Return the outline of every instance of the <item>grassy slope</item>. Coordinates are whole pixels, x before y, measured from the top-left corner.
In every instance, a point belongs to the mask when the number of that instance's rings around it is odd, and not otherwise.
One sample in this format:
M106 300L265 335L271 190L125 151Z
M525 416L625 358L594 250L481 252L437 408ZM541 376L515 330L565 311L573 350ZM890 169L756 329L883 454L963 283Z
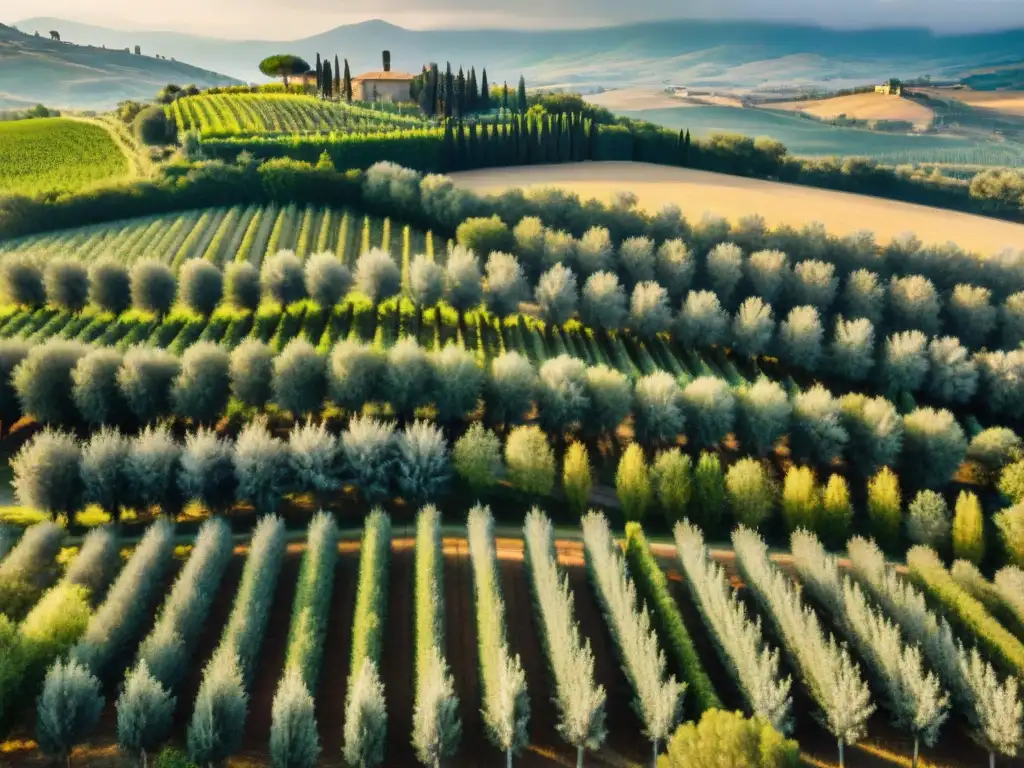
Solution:
M21 33L9 27L0 25L0 106L21 106L27 102L42 103L55 108L108 109L125 99L151 98L164 85L170 82L185 84L194 83L200 87L235 83L233 79L179 62L134 55L123 50L114 50L52 41L46 38Z
M79 189L95 182L129 174L129 162L106 128L95 123L63 118L47 118L0 123L0 193L15 193L32 194L57 190L64 191Z

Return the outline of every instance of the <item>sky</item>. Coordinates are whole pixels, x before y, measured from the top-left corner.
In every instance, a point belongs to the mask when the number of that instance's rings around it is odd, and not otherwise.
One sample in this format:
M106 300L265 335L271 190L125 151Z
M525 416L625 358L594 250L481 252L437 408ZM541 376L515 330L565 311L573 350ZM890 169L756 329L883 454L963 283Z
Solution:
M123 29L169 30L235 38L292 39L308 36L344 24L378 18L410 28L467 27L581 27L685 17L813 22L831 27L924 26L940 32L975 31L1024 26L1024 0L784 0L548 0L518 0L512 5L485 0L436 0L424 14L422 0L180 0L170 3L162 0L4 0L0 5L0 20L9 23L25 18L47 16Z

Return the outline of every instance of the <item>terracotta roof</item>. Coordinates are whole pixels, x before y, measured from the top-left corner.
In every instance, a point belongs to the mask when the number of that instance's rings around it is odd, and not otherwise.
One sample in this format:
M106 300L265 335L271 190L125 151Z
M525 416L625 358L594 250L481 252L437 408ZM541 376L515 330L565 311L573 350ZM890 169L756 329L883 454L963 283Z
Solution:
M413 80L415 76L410 74L399 72L393 72L376 71L374 72L367 72L352 78L353 82L368 80L387 81L409 81Z

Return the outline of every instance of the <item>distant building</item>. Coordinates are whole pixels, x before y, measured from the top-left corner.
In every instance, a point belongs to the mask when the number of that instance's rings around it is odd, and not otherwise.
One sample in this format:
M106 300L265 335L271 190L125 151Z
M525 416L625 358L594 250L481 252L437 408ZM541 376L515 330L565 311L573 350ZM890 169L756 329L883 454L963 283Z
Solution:
M317 83L317 74L314 69L308 72L300 74L288 75L287 78L283 77L278 78L283 82L287 80L289 87L299 85L306 87L316 87Z
M876 85L874 89L876 93L888 95L902 96L902 83L897 79L891 79L885 83L880 85Z
M414 79L413 75L406 73L386 71L364 73L352 78L353 98L360 101L375 102L379 101L402 102L412 101L411 88Z

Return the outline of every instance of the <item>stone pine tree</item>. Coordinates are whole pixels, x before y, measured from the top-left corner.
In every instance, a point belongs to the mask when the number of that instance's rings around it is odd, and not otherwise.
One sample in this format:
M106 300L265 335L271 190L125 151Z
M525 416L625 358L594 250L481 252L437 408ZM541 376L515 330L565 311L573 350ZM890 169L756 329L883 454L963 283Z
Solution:
M525 78L521 75L519 80L517 96L517 108L520 114L525 114L527 110L527 96Z
M347 57L344 61L344 74L343 83L344 95L347 102L351 103L353 98L351 74L348 60Z

